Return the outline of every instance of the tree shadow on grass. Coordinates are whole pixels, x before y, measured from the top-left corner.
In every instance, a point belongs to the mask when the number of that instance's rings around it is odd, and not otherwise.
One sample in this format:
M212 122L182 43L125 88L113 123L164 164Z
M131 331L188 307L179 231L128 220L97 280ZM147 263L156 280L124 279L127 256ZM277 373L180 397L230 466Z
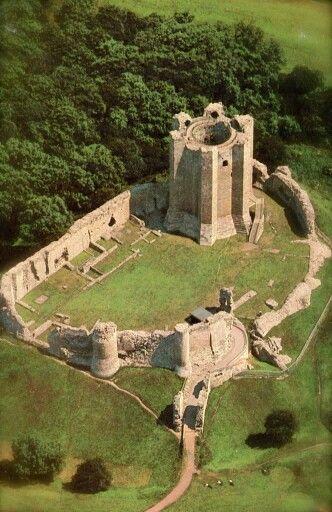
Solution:
M254 448L265 449L269 448L276 447L275 443L271 437L267 434L262 432L262 433L249 434L245 442L250 448Z

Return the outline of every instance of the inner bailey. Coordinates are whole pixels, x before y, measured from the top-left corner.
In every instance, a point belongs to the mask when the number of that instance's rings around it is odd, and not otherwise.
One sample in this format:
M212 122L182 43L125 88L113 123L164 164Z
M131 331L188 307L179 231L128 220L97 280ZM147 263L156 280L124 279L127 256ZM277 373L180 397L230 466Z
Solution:
M253 118L247 115L236 116L232 119L226 117L222 103L211 103L205 109L202 117L192 119L188 114L182 112L174 117L173 131L171 132L169 205L165 225L170 232L179 232L197 240L201 245L211 245L218 239L228 237L237 233L249 233L251 222L249 210L252 193L253 158Z

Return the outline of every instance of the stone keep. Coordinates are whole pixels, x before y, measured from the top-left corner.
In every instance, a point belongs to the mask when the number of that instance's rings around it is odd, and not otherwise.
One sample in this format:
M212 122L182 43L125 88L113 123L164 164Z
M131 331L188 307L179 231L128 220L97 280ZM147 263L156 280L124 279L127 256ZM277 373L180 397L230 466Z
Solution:
M225 117L222 103L212 103L205 109L202 117L192 119L188 114L181 113L174 116L174 129L171 133L170 164L170 191L169 206L165 223L168 231L181 233L195 239L202 245L212 245L217 239L229 237L237 233L248 233L251 225L249 208L252 191L253 157L253 118L247 115L236 116L232 119Z

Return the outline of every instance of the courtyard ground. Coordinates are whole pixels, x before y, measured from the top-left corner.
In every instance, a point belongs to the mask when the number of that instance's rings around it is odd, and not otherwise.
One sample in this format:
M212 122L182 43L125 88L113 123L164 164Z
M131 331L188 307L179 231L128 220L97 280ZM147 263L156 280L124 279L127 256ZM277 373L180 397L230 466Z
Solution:
M139 234L138 227L129 222L118 236L123 243L106 258L94 266L101 272L108 272L131 254L133 248L141 250L141 256L130 261L102 281L86 289L87 279L70 270L63 268L25 296L23 301L34 308L35 313L17 304L17 309L25 320L34 320L33 329L57 313L69 315L71 325L91 327L98 319L115 322L119 329L171 329L178 322L182 322L199 304L206 307L217 305L218 292L222 286L233 287L235 300L253 288L257 293L256 297L237 310L237 315L245 320L253 318L258 311L268 311L265 300L271 297L281 303L292 289L304 276L308 267L308 247L304 244L294 244L293 240L300 237L291 230L283 207L261 192L265 199L266 219L264 233L257 246L247 243L243 235L217 241L212 247L203 247L188 238L164 233L151 244L142 241L132 246ZM78 266L92 255L84 252L71 262ZM49 299L42 304L37 304L36 299L45 294ZM117 242L106 242L108 248ZM273 278L273 286L268 285Z

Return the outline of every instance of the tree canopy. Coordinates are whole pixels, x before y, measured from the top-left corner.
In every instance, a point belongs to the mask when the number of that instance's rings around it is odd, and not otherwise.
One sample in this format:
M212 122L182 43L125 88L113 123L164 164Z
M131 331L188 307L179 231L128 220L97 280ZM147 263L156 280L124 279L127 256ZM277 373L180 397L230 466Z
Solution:
M179 13L167 18L154 14L145 17L111 6L101 6L97 0L64 0L60 2L53 0L3 0L0 7L1 31L0 118L0 216L4 238L14 243L41 243L62 233L74 217L83 214L116 194L129 184L165 170L167 166L168 136L174 114L182 110L198 116L209 101L223 101L230 115L247 112L255 117L257 152L267 158L272 165L276 152L279 156L283 140L312 136L323 140L327 135L329 119L325 112L331 97L319 75L305 68L296 68L287 75L281 73L284 60L280 46L252 24L239 23L233 25L197 23L189 13Z

